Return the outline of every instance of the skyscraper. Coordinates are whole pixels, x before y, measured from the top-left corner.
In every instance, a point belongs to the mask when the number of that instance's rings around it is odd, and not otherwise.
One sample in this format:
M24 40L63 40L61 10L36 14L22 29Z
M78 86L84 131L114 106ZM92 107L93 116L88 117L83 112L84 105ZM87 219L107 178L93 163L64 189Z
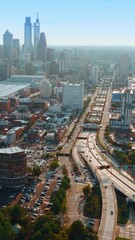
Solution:
M37 48L40 35L40 24L38 16L38 12L37 14L37 18L35 23L34 24L34 55L36 59L37 53Z
M19 39L13 39L13 43L14 57L16 58L20 56L20 43Z
M24 47L25 55L27 55L27 53L31 53L32 51L32 28L31 19L30 17L26 17L24 27Z
M129 69L129 59L128 55L124 54L122 56L121 54L119 66L119 70L120 78L127 78L128 77Z
M95 86L96 86L98 82L98 67L96 66L92 66L92 70L91 79L94 87Z
M84 82L82 81L81 80L80 84L63 83L62 88L62 105L64 108L77 109L82 109L83 107L84 91Z
M3 48L4 52L3 50L4 54L4 57L8 59L10 62L12 60L13 56L13 35L7 30L3 36Z
M40 37L37 48L37 59L43 62L46 62L47 56L47 45L45 33L42 32L40 35Z

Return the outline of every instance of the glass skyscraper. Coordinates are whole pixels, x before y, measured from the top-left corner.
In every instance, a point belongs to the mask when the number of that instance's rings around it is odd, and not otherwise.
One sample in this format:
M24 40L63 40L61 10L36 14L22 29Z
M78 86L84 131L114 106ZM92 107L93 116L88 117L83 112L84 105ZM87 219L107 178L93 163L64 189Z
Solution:
M33 52L32 51L32 28L31 19L30 17L26 17L24 27L24 46L25 54Z
M13 36L8 30L4 33L3 38L3 43L4 57L10 61L11 59L12 61L13 55Z
M38 12L37 14L37 18L35 23L34 24L34 55L36 59L37 53L37 48L40 35L40 24L38 16Z
M46 62L47 58L47 45L45 33L42 32L40 35L40 37L37 48L37 59L43 62Z

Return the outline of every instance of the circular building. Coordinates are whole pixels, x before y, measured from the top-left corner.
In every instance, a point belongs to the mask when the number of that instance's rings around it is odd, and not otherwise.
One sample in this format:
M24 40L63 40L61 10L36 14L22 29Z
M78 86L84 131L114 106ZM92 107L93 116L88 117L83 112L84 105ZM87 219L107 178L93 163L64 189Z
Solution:
M24 186L27 181L28 174L27 171L27 163L26 154L24 150L18 147L12 147L8 148L4 148L0 149L0 185L1 187L12 188L19 188L23 186Z

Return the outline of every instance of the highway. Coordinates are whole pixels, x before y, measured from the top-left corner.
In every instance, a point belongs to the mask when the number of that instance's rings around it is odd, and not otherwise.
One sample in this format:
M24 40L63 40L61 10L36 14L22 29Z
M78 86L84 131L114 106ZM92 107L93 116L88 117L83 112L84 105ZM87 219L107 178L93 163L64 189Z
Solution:
M66 153L71 153L72 151L72 156L77 164L81 171L82 165L80 158L79 160L78 153L79 149L84 152L83 156L99 180L102 194L102 199L103 203L102 210L102 217L100 226L98 234L99 239L103 240L114 239L114 235L117 222L117 209L116 198L114 190L114 187L120 191L124 194L129 198L135 201L135 185L133 180L130 175L125 172L121 171L117 168L117 164L112 164L112 157L101 153L100 149L96 143L96 133L91 133L88 138L77 141L79 134L82 134L82 129L80 125L83 121L90 110L99 89L95 93L90 104L85 113L80 119L80 123L76 124L72 137L68 144L64 147L62 151ZM103 144L104 138L104 129L107 124L108 120L108 115L109 105L111 93L111 89L109 89L103 114L102 123L102 128L100 131L100 140ZM109 165L110 168L106 169L106 166ZM102 171L99 167L103 166Z
M96 148L96 138L95 134L91 134L92 141L90 138L89 141L89 149L90 149L93 156L92 159L92 164L94 165L95 169L95 171L102 171L108 178L109 176L110 181L114 186L116 188L124 194L129 198L133 200L134 202L135 186L134 181L132 181L131 176L126 173L126 175L118 169L117 169L112 165L110 163L110 169L101 169L103 170L98 169L98 167L104 165L108 165L109 160L110 161L108 156L105 157L108 159L108 162L105 161L104 158L101 158L101 154L100 156ZM87 155L89 152L88 148L85 149Z
M112 165L110 164L110 168L108 169L103 168L105 169L100 170L100 166L107 166L110 160L106 161L106 158L110 158L107 155L105 159L103 154L100 152L99 154L99 149L97 145L96 144L96 134L92 132L89 136L88 140L82 140L81 142L83 147L83 151L85 152L84 156L93 171L96 175L100 183L101 190L102 194L103 205L102 210L102 217L100 226L98 234L99 238L99 239L103 239L105 240L109 239L113 239L117 222L117 213L116 198L113 192L114 187L126 195L126 196L134 201L135 185L133 181L129 175L125 172L121 171ZM103 193L103 185L105 189ZM113 214L111 214L111 211L113 211Z
M114 239L115 227L116 227L117 219L117 213L116 198L113 187L110 182L109 177L107 177L103 173L101 177L100 175L101 171L99 172L99 176L97 171L97 166L99 166L99 164L96 160L96 164L92 166L92 164L90 164L91 167L96 173L99 177L99 182L102 178L102 182L100 183L103 200L103 209L101 222L98 235L100 240L103 240ZM72 151L72 156L74 160L77 164L81 172L82 172L83 165L78 153L79 150L83 151L88 154L85 156L89 163L89 157L94 158L94 157L97 153L93 153L89 150L88 145L88 140L89 133L84 133L82 132L82 128L80 127L80 123L83 122L86 116L90 110L92 105L99 90L98 88L97 90L93 96L89 105L82 117L81 116L80 122L76 126L71 139L63 148L62 152L65 153L71 153ZM71 216L75 205L74 203L72 207L71 201L72 202L76 203L76 200L72 198L73 199L69 199L70 205L68 213L68 217L73 220L73 216ZM77 139L77 137L81 135L84 139L84 141ZM106 184L106 180L107 178L108 185L107 189L105 188ZM78 216L77 212L75 210L75 218L79 217ZM113 214L111 214L111 211L113 211ZM94 137L96 138L96 134ZM94 151L94 147L93 145L93 149ZM91 152L90 157L89 155Z
M100 151L97 145L96 144L96 134L95 132L91 132L88 136L85 131L85 136L84 133L78 135L82 137L89 136L88 139L83 139L77 140L76 144L75 144L72 152L75 161L78 165L80 169L81 170L83 166L79 156L78 155L78 151L83 152L83 156L87 161L93 171L96 175L100 183L101 190L102 194L102 199L103 203L102 208L102 215L101 222L98 234L99 238L103 240L114 239L114 235L117 222L117 205L116 198L114 190L114 187L125 194L128 197L134 201L134 197L135 187L134 183L130 177L127 173L122 171L122 172L111 164L109 169L104 169L100 170L99 167L102 166L106 166L110 160L106 161L106 159L102 153ZM113 214L110 214L112 210Z
M108 182L107 187L108 188L104 188L104 186L105 185L101 186L102 196L102 202L103 200L102 209L102 215L99 229L98 234L98 239L101 240L115 239L115 232L117 221L117 207L116 198L113 186ZM104 176L101 176L101 178L104 182Z
M107 175L106 172L99 170L98 167L100 166L100 162L103 162L104 165L105 163L100 157L97 152L92 152L96 149L94 149L94 145L92 145L94 142L96 137L95 133L90 133L88 139L81 140L81 143L83 147L84 152L83 157L84 157L94 173L95 173L99 181L102 195L102 215L99 229L98 234L98 238L99 240L103 240L114 239L116 225L117 223L117 206L116 197L114 189L114 186L112 185L112 181L110 181L110 176Z

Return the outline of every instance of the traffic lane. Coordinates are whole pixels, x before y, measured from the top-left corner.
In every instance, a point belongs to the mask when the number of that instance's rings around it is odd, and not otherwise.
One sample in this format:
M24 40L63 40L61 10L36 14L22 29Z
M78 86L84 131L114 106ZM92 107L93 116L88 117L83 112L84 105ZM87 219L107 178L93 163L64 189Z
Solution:
M124 193L125 191L126 193L128 188L129 189L129 187L128 186L130 186L133 190L130 190L130 197L134 198L133 197L133 195L135 191L135 188L134 183L133 183L126 178L124 177L126 176L122 176L121 173L120 173L111 167L111 170L107 169L109 170L102 169L104 170L99 170L101 171L105 172L103 173L110 177L111 181L118 185L119 182L120 186L120 189L125 189ZM92 163L94 164L93 167L95 167L95 171L100 171L97 169L100 165L100 164L98 160L99 159L97 159L93 156L92 155L91 161L92 159L91 165ZM126 185L125 187L125 182L128 185L127 187ZM95 152L93 152L93 154L94 156ZM102 165L104 165L103 162ZM87 149L86 150L87 152ZM88 155L88 152L87 153Z
M105 214L106 219L103 218L104 230L102 237L102 239L106 240L111 239L112 239L113 233L114 235L115 227L115 223L116 225L115 220L116 222L115 211L116 207L115 202L116 200L114 195L113 192L112 186L108 185L107 188L103 189L105 190L106 198L106 209L104 209L106 212L106 216Z
M111 167L111 170L107 169L109 170L104 169L99 171L103 171L104 173L105 174L110 177L111 180L119 190L125 192L123 193L128 194L128 198L129 196L133 201L134 199L134 197L133 196L135 192L135 186L133 182L132 182L120 173ZM92 163L94 164L93 167L95 167L95 172L100 170L96 169L101 165L97 159L97 158L93 156L96 155L96 151L93 149L93 145L91 148L92 152L93 155L91 165ZM85 151L87 152L88 155L87 149L87 147ZM129 190L129 195L128 193ZM126 186L125 184L126 182ZM130 189L131 188L133 189Z
M101 232L100 230L98 234L104 237L100 239L107 239L105 240L112 239L114 232L116 223L115 222L115 215L116 217L115 210L115 204L113 207L112 202L115 202L115 196L112 195L112 187L111 185L111 190L110 192L108 186L111 184L109 178L103 172L99 171L96 169L94 163L93 165L94 160L96 165L97 161L93 154L87 149L86 147L85 152L86 150L85 155L87 154L87 160L90 165L97 175L100 180L101 187L102 193L102 195L104 191L106 192L104 197L103 195L103 208L105 209L102 209L104 214L102 216L102 225L100 225ZM111 212L112 210L114 214L113 218ZM106 186L107 184L107 189L105 188ZM90 160L93 159L93 162ZM111 227L108 226L110 225ZM91 157L92 155L92 159ZM109 228L109 232L108 230ZM99 163L98 164L99 166ZM106 201L108 202L105 202Z
M119 177L119 179L125 183L126 182L128 186L132 187L133 191L135 191L135 189L134 182L132 180L130 175L125 172L125 174L123 175L120 170L113 168L112 164L111 166L111 170L108 169L108 172L114 174ZM94 141L89 141L89 147L91 151L92 155L93 153L93 158L95 155L95 160L99 160L101 158L101 155L98 154L96 147L96 145L94 145L95 141L94 137L94 133L93 136ZM110 163L109 159L107 163L102 157L102 161L101 159L102 163L100 164L104 165L105 162L105 165L108 164L109 161ZM96 165L97 166L98 166L97 164L99 164L99 161L98 161ZM87 152L87 149L86 150ZM93 159L94 161L94 158Z

